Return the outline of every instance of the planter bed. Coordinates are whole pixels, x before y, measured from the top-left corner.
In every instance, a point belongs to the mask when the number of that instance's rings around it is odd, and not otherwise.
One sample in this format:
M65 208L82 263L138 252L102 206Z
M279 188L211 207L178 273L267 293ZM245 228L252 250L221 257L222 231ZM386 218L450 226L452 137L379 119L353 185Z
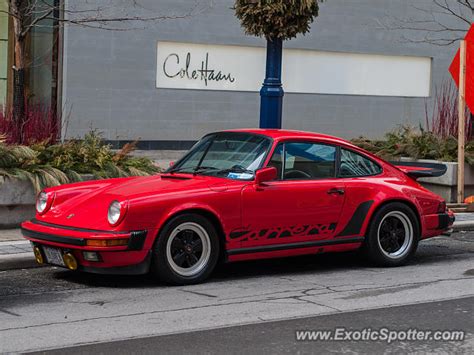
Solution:
M423 186L446 199L447 203L454 203L457 199L457 172L458 166L457 162L446 162L420 159L418 160L410 158L401 158L401 161L437 163L446 165L447 169L446 173L442 176L434 178L422 178L418 180ZM474 166L467 164L465 166L465 196L474 195Z
M0 229L14 228L19 227L20 223L35 216L35 206L36 194L32 185L29 181L22 180L15 178L8 178L0 176ZM85 181L94 179L94 175L81 175L82 179Z

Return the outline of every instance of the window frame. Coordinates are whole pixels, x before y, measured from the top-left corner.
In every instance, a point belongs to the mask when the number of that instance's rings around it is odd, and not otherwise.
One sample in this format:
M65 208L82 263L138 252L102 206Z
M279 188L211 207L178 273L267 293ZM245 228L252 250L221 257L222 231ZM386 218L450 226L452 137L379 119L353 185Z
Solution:
M269 155L269 159L266 165L268 167L272 160L273 156L277 150L280 145L283 145L282 156L282 163L281 176L278 176L276 182L289 182L310 181L314 181L333 180L338 178L340 162L340 146L333 144L329 142L324 142L307 139L291 139L289 140L284 140L276 143L274 148ZM322 145L335 148L334 170L334 174L332 177L314 178L285 179L284 176L286 165L286 144L291 143L298 143L307 144Z
M339 159L337 173L337 178L343 179L350 178L360 178L377 176L383 174L383 167L377 162L373 159L364 154L353 149L351 149L347 147L338 146L339 154L338 153ZM374 174L362 175L340 176L340 170L342 162L342 151L343 149L351 153L361 156L366 159L368 160L379 168L379 172Z

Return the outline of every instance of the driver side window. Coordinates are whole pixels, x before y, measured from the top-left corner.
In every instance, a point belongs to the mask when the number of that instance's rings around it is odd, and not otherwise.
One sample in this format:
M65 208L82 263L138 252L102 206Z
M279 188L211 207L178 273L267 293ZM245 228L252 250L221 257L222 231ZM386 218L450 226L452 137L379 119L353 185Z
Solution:
M296 142L283 143L278 145L268 166L277 167L279 179L284 180L312 180L328 178L335 178L336 148L333 146L315 143Z

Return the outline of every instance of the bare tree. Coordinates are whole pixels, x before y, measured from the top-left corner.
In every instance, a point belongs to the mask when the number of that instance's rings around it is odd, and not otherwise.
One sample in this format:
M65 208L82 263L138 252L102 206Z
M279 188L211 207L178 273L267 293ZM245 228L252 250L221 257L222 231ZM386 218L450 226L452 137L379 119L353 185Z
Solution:
M474 0L432 0L428 1L415 1L411 4L413 16L406 18L395 18L391 16L382 24L386 29L404 30L403 40L413 43L426 43L439 46L447 46L451 45L457 41L463 39L467 31L473 22L474 18Z
M190 3L189 9L181 13L175 13L163 14L147 8L140 4L139 0L96 0L68 1L66 6L63 0L8 0L8 11L0 10L0 11L9 15L13 25L14 54L13 59L13 116L20 128L25 122L26 90L25 71L29 65L25 51L26 40L34 28L46 27L59 28L67 24L89 28L105 30L121 31L142 28L149 22L157 22L166 20L187 18L202 11L198 0Z

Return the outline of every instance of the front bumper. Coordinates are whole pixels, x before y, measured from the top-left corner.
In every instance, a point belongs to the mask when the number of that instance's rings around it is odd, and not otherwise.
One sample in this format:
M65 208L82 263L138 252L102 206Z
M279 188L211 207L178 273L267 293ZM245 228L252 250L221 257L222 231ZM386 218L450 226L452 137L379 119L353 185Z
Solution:
M150 268L152 256L152 251L150 250L147 255L143 261L137 264L128 265L126 266L106 267L88 266L80 265L79 270L85 272L98 274L109 275L140 275L148 273Z
M79 270L89 272L111 274L132 274L145 273L148 271L151 259L150 254L150 248L146 248L145 244L148 233L145 231L134 231L124 232L102 231L68 227L51 224L36 220L33 220L22 223L21 229L23 236L27 239L32 242L34 246L48 246L58 248L64 253L71 253L77 261ZM88 245L88 240L117 240L115 239L127 240L127 245L117 246L94 246ZM84 252L97 252L100 256L99 261L91 261L84 258Z

